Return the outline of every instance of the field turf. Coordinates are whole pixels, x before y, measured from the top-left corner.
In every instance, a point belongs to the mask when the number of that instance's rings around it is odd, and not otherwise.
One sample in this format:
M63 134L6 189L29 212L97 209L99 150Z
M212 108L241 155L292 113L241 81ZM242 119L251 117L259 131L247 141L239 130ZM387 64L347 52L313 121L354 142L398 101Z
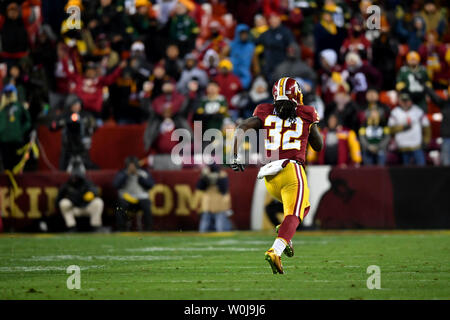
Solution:
M264 253L272 243L275 234L268 232L237 232L202 235L193 232L100 234L41 234L32 235L6 234L0 235L0 299L221 299L389 299L450 299L450 231L342 231L338 232L298 232L293 239L296 253L293 258L282 257L286 275L273 275L268 264L264 259ZM81 269L81 289L69 290L66 285L67 278L66 267L77 264ZM369 290L366 285L369 265L378 265L381 271L381 289Z

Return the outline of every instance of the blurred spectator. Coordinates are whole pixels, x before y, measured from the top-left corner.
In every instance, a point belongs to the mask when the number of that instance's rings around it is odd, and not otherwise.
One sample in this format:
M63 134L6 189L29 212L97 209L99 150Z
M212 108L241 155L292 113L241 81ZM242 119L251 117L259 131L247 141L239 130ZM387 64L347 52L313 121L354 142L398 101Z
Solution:
M125 46L129 46L129 43L125 43L125 31L131 31L126 28L124 12L122 7L113 3L113 0L100 0L95 12L88 22L87 26L94 39L101 34L106 34L110 37L112 49L120 52Z
M17 97L18 102L23 105L28 105L28 102L26 100L26 87L24 82L24 78L28 77L27 76L23 77L21 69L19 65L13 64L8 69L8 76L3 79L3 83L6 85L11 84L15 87L16 91Z
M430 142L431 134L430 123L425 113L418 106L414 104L409 94L407 93L401 93L399 99L399 106L393 109L389 118L388 124L391 134L395 135L395 140L399 152L400 152L403 164L408 165L413 161L417 165L425 166L426 162L425 155L423 149Z
M308 147L307 161L310 163L346 166L352 164L357 166L362 162L360 145L355 131L344 127L340 124L339 117L335 114L331 114L327 120L327 126L321 132L323 137L324 145L323 149L318 153L314 151L311 147Z
M287 77L300 78L314 85L316 84L316 74L313 69L301 60L301 53L300 48L297 44L293 43L288 46L286 59L276 67L274 71L271 79L272 83L273 83L282 77Z
M316 56L315 63L317 67L319 64L319 53L326 49L332 49L336 52L340 52L340 49L346 35L345 29L338 27L335 23L333 19L333 11L329 11L325 6L321 14L320 22L315 25L314 30L315 52Z
M211 81L208 85L206 89L206 95L201 99L200 104L196 111L194 116L194 120L198 120L202 121L202 126L203 132L211 128L218 129L222 129L223 119L227 116L228 112L228 105L226 100L223 95L219 94L220 90L219 86L215 81Z
M445 11L443 14L438 8L434 0L426 0L424 4L423 10L420 12L420 16L423 18L425 22L426 32L434 31L441 37L445 31L448 21L446 23L445 15Z
M435 104L439 107L443 116L440 129L440 134L443 140L441 147L441 160L443 165L448 166L450 165L450 97L450 85L447 89L447 98L445 99L437 95L435 91L431 88L426 86L425 88L426 92L433 102Z
M104 206L104 202L99 196L99 191L97 186L85 176L85 172L78 166L75 166L70 174L69 180L60 187L57 198L57 205L61 212L68 230L70 232L76 231L77 225L76 217L85 216L90 216L90 226L95 231L100 231L102 226L102 215Z
M273 103L273 98L269 90L269 86L266 80L261 76L257 76L254 80L251 87L250 92L249 90L250 105L247 112L248 114L243 117L244 118L251 116L254 110L258 104L267 103Z
M383 75L383 81L380 90L393 90L395 87L395 78L388 75L392 75L396 73L396 60L398 53L398 48L399 44L397 39L393 35L390 31L389 26L383 26L382 24L379 37L374 40L372 44L372 65Z
M248 25L240 24L236 27L234 40L230 44L230 59L233 66L233 73L238 76L242 85L243 89L247 90L251 83L252 78L251 69L252 60L254 52L255 46L250 40L249 29Z
M205 70L207 73L210 79L215 77L218 73L218 67L220 60L219 54L213 49L208 49L204 55L203 60L201 64L201 68Z
M147 61L145 53L145 46L143 42L139 41L135 41L131 46L130 51L130 57L129 66L133 73L132 78L136 81L138 86L141 87L143 82L149 79L152 69L152 65Z
M109 70L116 66L120 62L120 58L117 52L111 48L109 40L107 34L102 33L97 36L95 47L92 51L92 55L101 61L101 65L105 70Z
M144 35L152 31L152 18L154 17L154 13L152 9L152 3L148 0L136 0L134 4L136 9L126 15L125 16L126 31L131 37L131 41L136 41L141 40Z
M420 57L418 53L414 51L412 51L407 54L406 61L406 65L402 66L397 75L396 82L397 80L396 87L397 91L406 91L410 96L414 104L418 105L426 114L428 109L427 103L425 97L425 85L431 85L429 82L429 78L425 67L420 64Z
M99 73L98 66L92 62L88 63L85 67L84 76L75 72L71 72L66 64L64 64L64 71L67 75L68 79L74 83L75 87L73 91L82 101L85 110L90 112L98 119L102 117L103 99L103 87L113 84L120 75L122 71L125 68L127 61L122 61L117 68L115 68L113 72L104 76L100 76Z
M222 15L221 19L223 22L223 34L226 40L232 40L234 37L236 26L236 21L235 21L233 16L229 13L224 13L226 14Z
M187 105L186 98L175 90L175 84L170 81L164 81L162 88L162 94L153 100L149 106L149 113L150 113L147 126L144 135L144 145L146 150L150 149L154 143L156 148L162 153L170 153L173 146L177 144L177 141L171 141L171 132L177 128L184 128L191 131L191 128L184 116Z
M251 35L254 40L258 39L260 35L267 31L269 28L266 18L262 15L260 14L256 14L253 19L253 24L254 26L251 30Z
M0 57L4 59L8 62L12 63L28 55L29 46L29 42L27 30L28 25L36 18L32 15L28 18L22 16L21 8L19 5L20 1L11 1L7 4L3 3L1 5L6 7L5 10L5 15L0 15L0 19L1 51Z
M347 5L345 1L337 0L325 0L323 9L331 13L333 18L333 22L334 22L336 26L341 28L344 27L348 9ZM347 19L348 21L348 16Z
M169 38L170 28L169 24L161 24L160 19L162 16L162 8L168 5L174 4L177 2L172 0L173 1L164 1L163 3L153 6L150 10L148 6L138 9L142 17L141 19L145 22L146 30L145 32L139 33L137 40L141 40L145 43L146 55L149 61L153 64L157 64L164 56L166 48L170 42ZM147 10L147 13L140 11L144 11ZM156 1L161 3L161 0Z
M96 127L95 120L91 114L82 109L82 102L76 95L70 95L66 100L65 109L63 113L56 119L51 122L51 130L57 130L62 129L62 136L61 140L62 144L59 165L60 170L70 170L73 166L75 162L78 163L87 169L99 169L91 160L89 154L93 133Z
M222 59L228 55L229 51L229 39L225 38L222 25L216 20L212 20L209 26L210 31L209 36L203 44L203 45L198 48L199 53L200 51L199 59L203 59L203 55L204 56L208 50L212 49L220 55L218 56Z
M154 99L162 94L162 87L165 82L173 80L173 78L172 80L168 74L167 76L166 70L163 65L162 63L158 63L158 64L154 66L153 72L149 79L149 87L148 87L150 95L151 100L155 100Z
M57 54L56 49L57 41L57 37L49 25L42 25L39 30L36 44L32 52L32 58L31 56L33 62L39 61L39 64L41 64L45 72L46 81L47 81L49 89L55 89L55 63L57 60Z
M57 59L54 68L54 76L55 80L54 87L54 95L50 94L49 99L52 107L61 108L63 107L63 102L65 98L70 92L71 88L69 78L69 74L76 72L79 66L79 62L78 57L75 50L72 49L62 42L59 42L56 47ZM68 68L68 74L66 71Z
M348 33L348 37L344 40L340 49L340 53L342 57L346 57L349 52L353 52L358 54L362 60L372 60L372 52L371 43L366 38L363 32L363 28L364 22L357 19L352 19Z
M234 96L243 90L242 85L239 78L232 72L234 67L230 60L224 59L218 64L219 71L218 75L213 79L219 86L220 90L220 94L221 94L225 97L230 108L235 114L237 106L233 105L232 99Z
M161 25L166 25L169 20L170 16L179 0L156 0L156 4L158 7L158 12L157 16L158 20Z
M326 106L325 114L325 118L328 118L331 113L338 117L339 123L341 125L356 132L358 131L359 125L357 114L359 107L351 98L348 85L346 83L342 83L339 87L336 93L335 92L333 103Z
M200 90L200 86L198 81L195 77L188 83L188 87L189 91L187 95L188 101L188 105L185 111L184 116L186 118L190 120L192 120L192 116L195 111L200 104L200 101L203 96L204 92Z
M216 164L212 164L202 170L202 174L197 184L197 189L202 191L201 204L201 216L199 226L199 232L205 232L214 231L218 232L231 231L231 222L228 220L232 213L231 208L231 197L229 191L229 182L227 173Z
M256 40L256 45L262 45L264 48L264 61L262 69L263 73L267 80L271 80L271 76L277 65L284 61L286 57L286 48L295 40L291 30L284 26L278 13L271 13L269 17L269 29L260 35Z
M337 63L337 54L334 50L330 49L326 49L319 53L320 58L319 77L319 83L321 90L321 95L323 99L325 104L329 104L333 102L334 95L337 91L340 85L343 81L340 73L342 69Z
M405 41L409 48L409 50L413 51L417 50L425 38L426 28L425 22L423 18L419 16L414 16L411 22L411 26L405 25L404 16L404 12L402 8L399 5L396 14L397 21L396 24L396 32L403 41Z
M187 86L190 80L191 80L195 77L198 81L201 89L205 88L208 82L208 76L206 72L198 67L197 68L196 61L196 57L192 54L188 54L185 58L185 65L179 80L177 84L177 89L181 94L186 94L189 90Z
M300 86L302 90L303 96L303 101L304 105L309 105L314 107L319 116L319 120L324 118L325 110L325 105L321 97L316 92L316 88L312 82L311 81L299 78L296 78L296 79Z
M140 167L138 159L134 156L126 157L125 164L125 168L118 172L115 177L113 183L114 188L118 190L118 206L119 210L116 213L116 217L117 229L123 231L128 230L126 223L126 219L131 211L135 211L142 210L143 214L144 226L144 231L150 231L152 227L151 204L149 194L149 190L154 186L154 182L150 173Z
M178 46L174 44L171 44L167 47L164 62L164 66L168 76L172 78L176 81L178 81L181 75L181 73L183 69L183 62L181 58L180 57L180 52Z
M198 21L199 30L199 34L196 41L196 46L197 48L201 48L210 37L211 35L210 25L213 20L212 11L212 7L210 3L206 2L201 4L201 10L202 14L200 20L201 21Z
M361 105L361 104L365 103L365 98L366 92L369 87L374 87L380 90L382 83L382 76L380 72L375 68L367 62L362 61L361 57L357 53L349 52L345 58L345 64L344 69L342 72L342 76L343 80L349 83L351 87L351 92L355 94L355 99L357 103Z
M188 15L188 10L184 4L180 2L178 2L175 7L175 14L172 18L170 25L170 39L176 43L180 51L180 55L183 57L188 53L192 51L195 47L195 38L199 31L198 27L194 20Z
M385 165L386 161L386 152L388 144L390 140L389 129L387 126L383 126L380 121L380 114L377 108L368 110L368 114L366 122L359 130L359 139L361 144L363 161L364 165Z
M13 84L8 84L3 87L0 103L0 162L3 162L3 170L11 170L19 163L21 156L17 154L17 150L23 147L26 142L26 135L31 127L31 120L28 110L23 105L18 102L17 95L17 90Z
M363 105L363 107L359 115L359 120L360 124L364 124L368 119L372 111L376 110L379 117L379 122L381 126L385 126L388 120L390 112L390 108L384 104L379 101L379 92L373 88L369 88L366 93L366 99L367 103Z
M143 101L144 92L138 90L143 87L144 83L140 84L144 77L142 74L146 72L146 68L139 69L137 61L133 59L130 63L130 67L125 68L121 75L114 84L110 86L110 91L109 102L112 108L113 117L117 123L121 125L141 123L146 120L148 116L148 112L146 104ZM150 96L150 92L147 97L148 99Z
M435 89L445 89L449 86L450 72L450 65L449 67L450 59L446 60L446 53L450 48L446 48L446 45L439 43L437 38L438 36L435 31L427 31L425 42L419 47L418 52L420 56L420 59L427 70L428 75Z

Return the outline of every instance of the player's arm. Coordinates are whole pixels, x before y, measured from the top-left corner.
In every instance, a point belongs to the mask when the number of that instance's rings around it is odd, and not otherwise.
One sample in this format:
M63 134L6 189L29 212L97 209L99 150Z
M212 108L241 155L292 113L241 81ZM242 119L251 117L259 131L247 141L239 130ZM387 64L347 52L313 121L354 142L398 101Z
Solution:
M309 143L313 150L317 152L322 150L323 146L323 140L316 123L313 123L310 128L309 138L308 139Z
M242 162L241 164L238 157L238 150L244 138L246 131L250 129L254 129L256 130L262 128L262 122L259 117L253 116L241 122L236 129L234 137L232 152L233 157L233 161L230 167L235 171L243 171L244 167Z

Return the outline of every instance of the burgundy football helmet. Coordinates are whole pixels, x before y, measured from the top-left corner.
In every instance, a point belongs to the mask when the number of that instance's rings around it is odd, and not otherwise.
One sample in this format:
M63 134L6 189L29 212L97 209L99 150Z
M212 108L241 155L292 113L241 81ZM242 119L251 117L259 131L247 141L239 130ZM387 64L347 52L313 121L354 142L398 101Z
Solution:
M272 94L274 98L274 101L289 100L293 102L298 106L303 105L303 95L301 91L300 87L297 81L290 77L283 77L274 83L272 90Z

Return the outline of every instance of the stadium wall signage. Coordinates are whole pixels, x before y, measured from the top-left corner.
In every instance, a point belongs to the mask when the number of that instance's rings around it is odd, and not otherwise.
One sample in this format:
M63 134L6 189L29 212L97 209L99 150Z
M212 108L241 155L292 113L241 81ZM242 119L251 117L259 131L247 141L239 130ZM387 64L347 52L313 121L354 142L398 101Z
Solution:
M358 168L335 168L328 166L308 166L307 171L310 190L311 211L302 224L302 228L335 229L357 229L361 228L382 229L441 229L450 228L450 167L401 168L364 167ZM0 175L0 212L5 230L26 231L37 231L39 222L43 220L47 222L50 231L63 231L62 220L55 203L59 186L66 181L68 175L62 172L54 173L27 173L17 176L18 190L13 194L7 175ZM152 171L156 184L150 193L155 230L197 230L199 219L198 209L200 193L194 189L200 174L200 170L192 169L176 171ZM229 170L233 215L232 220L235 227L240 230L260 230L273 228L265 215L265 204L271 200L268 196L262 180L255 179L259 169L252 167L239 174ZM101 189L106 206L103 218L105 225L114 225L114 207L116 203L116 192L111 184L116 171L90 171L89 176Z

